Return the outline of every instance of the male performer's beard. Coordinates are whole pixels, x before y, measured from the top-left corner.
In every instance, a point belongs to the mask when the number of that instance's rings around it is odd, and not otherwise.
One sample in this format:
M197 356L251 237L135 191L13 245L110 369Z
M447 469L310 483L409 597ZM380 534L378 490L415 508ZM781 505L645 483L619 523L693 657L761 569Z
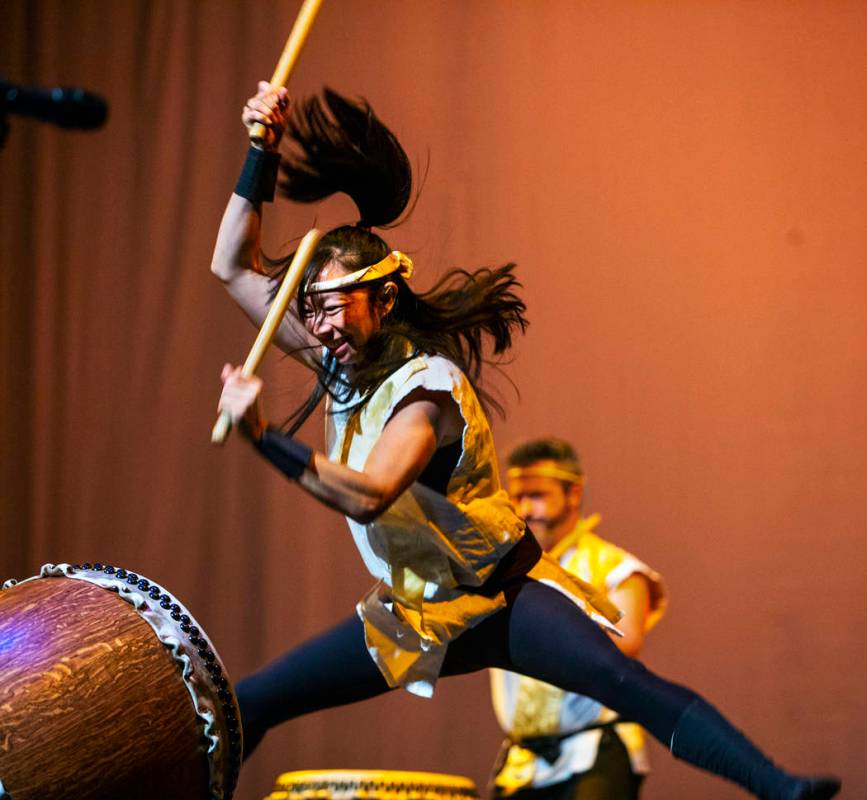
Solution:
M564 502L562 512L552 517L527 517L525 520L528 526L533 532L543 549L547 550L554 546L560 538L570 532L572 526L567 524L574 511Z

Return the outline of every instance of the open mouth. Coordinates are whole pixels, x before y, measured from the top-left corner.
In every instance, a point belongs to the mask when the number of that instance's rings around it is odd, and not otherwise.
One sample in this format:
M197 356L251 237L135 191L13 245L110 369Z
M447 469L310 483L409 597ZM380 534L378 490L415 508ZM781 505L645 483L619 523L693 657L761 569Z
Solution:
M347 355L349 351L350 347L348 342L342 341L335 347L330 348L332 353L338 360Z

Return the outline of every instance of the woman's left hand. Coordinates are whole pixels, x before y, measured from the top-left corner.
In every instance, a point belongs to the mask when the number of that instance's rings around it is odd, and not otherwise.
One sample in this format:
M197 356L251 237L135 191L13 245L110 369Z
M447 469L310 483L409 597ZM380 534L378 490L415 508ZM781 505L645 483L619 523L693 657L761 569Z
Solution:
M223 389L218 407L218 411L228 413L232 421L244 435L253 441L259 441L267 424L262 411L260 395L263 385L262 380L255 376L244 377L242 373L242 367L225 364L221 374Z

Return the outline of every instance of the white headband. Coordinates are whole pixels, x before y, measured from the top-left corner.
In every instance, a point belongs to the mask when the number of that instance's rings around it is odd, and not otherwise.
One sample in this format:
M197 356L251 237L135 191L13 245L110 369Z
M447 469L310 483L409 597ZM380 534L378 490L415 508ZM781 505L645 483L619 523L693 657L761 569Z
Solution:
M328 280L314 282L307 287L307 293L316 293L344 289L354 285L379 279L395 272L405 279L409 279L413 275L414 267L412 260L402 252L394 250L378 263L361 269L349 274Z

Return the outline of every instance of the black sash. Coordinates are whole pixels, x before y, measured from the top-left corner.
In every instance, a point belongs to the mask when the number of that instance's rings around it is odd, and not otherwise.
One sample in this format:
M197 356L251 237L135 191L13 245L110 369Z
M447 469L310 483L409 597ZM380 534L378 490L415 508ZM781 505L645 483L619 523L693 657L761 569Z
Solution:
M619 718L604 722L592 723L582 728L564 733L542 736L526 737L519 739L508 738L508 744L517 745L528 750L541 757L550 764L555 763L561 754L561 743L572 736L592 730L613 730L616 725L630 721Z

